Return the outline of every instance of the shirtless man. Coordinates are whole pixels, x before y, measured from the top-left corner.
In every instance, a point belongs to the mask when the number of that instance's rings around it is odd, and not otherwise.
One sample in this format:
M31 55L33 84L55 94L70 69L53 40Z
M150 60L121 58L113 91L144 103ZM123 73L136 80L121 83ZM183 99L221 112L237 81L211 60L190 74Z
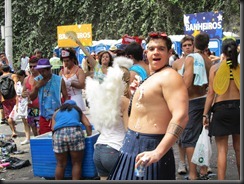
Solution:
M202 123L204 106L205 102L208 83L208 78L209 70L212 64L211 60L208 57L204 52L208 47L209 39L209 35L205 33L199 33L194 39L194 53L188 55L185 60L184 67L184 73L183 78L188 89L189 100L189 120L185 129L182 134L181 139L181 143L182 147L186 148L186 152L188 161L189 169L189 177L186 179L193 180L198 179L197 169L197 165L192 163L191 160L194 150L196 143L201 132L203 127ZM207 168L201 167L200 173L206 177Z
M184 53L184 56L179 59L178 59L174 62L173 63L172 68L176 70L179 74L183 76L184 70L184 63L187 55L191 53L193 53L194 49L194 38L191 36L186 35L186 36L183 37L181 41L181 48ZM181 145L181 141L179 139L178 141L179 155L180 163L179 161L177 172L180 174L186 174L187 170L186 162L185 161L186 154L185 147L184 149Z
M172 43L169 37L164 33L159 32L150 33L147 40L148 46L145 52L149 62L150 68L153 73L150 77L141 84L135 92L132 102L131 111L128 123L128 130L125 137L123 145L121 149L121 154L118 160L118 164L111 173L108 179L113 180L134 180L139 179L134 174L134 170L140 165L145 165L147 168L142 179L147 180L175 180L175 162L172 147L173 146L183 130L188 120L188 96L186 87L182 78L177 72L168 66Z

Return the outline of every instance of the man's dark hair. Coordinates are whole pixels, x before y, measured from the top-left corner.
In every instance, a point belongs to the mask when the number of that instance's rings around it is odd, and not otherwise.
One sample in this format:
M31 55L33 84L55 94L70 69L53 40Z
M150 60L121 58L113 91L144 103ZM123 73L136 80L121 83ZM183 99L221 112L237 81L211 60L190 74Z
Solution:
M5 72L10 72L10 68L11 70L10 66L5 64L5 65L2 66L2 71Z
M128 44L125 49L124 52L125 50L125 55L130 56L128 55L132 55L134 59L138 61L143 60L143 50L142 46L138 43L137 42L133 42L129 44Z
M183 37L180 43L181 43L181 48L182 46L182 44L187 41L191 41L193 45L194 41L194 38L191 36L187 35Z
M146 43L149 43L150 40L155 39L161 38L162 39L166 41L166 44L168 51L172 48L172 42L170 38L170 36L169 38L165 32L161 32L157 31L159 32L151 32L149 33L147 38L146 39Z
M204 51L208 46L210 38L208 34L203 32L199 34L195 37L194 42L195 47L201 51Z

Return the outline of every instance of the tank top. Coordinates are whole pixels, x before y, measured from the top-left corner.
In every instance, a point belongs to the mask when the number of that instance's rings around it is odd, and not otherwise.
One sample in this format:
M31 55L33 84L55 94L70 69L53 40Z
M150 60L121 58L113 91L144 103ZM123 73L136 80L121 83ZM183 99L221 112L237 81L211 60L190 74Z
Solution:
M80 94L81 96L82 94L82 89L78 89L74 87L66 85L67 92L69 97ZM75 74L68 78L66 77L65 76L62 68L62 78L64 79L65 83L72 83L70 82L74 81L78 82L78 78L77 75L79 68L77 68L77 71L76 69Z
M31 102L33 103L29 103L28 106L32 108L39 108L38 96L36 99ZM30 91L32 91L32 87L29 81L30 80L30 76L27 77L29 78L27 78L25 86L27 90L28 89Z

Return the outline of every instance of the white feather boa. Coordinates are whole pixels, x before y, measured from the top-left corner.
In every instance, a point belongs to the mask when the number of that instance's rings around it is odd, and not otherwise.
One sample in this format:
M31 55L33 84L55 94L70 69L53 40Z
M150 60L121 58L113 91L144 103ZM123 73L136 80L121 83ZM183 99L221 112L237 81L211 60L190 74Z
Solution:
M87 100L89 103L90 108L91 122L96 130L100 131L102 126L105 126L109 128L115 125L121 121L121 107L120 109L121 96L123 95L125 84L122 79L123 73L121 69L120 69L118 65L114 65L113 67L109 67L108 72L104 80L101 84L96 80L89 77L86 78L86 89L85 89Z
M113 62L113 66L117 65L122 66L128 69L129 71L129 69L133 64L133 60L123 56L117 56L119 57L115 57Z

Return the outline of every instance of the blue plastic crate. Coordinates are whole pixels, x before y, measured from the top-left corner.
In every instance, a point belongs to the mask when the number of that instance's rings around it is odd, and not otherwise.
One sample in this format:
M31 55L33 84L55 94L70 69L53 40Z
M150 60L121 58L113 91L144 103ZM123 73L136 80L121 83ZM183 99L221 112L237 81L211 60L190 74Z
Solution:
M53 151L52 144L52 136L51 132L47 133L30 139L30 145L32 160L32 165L34 177L35 176L47 178L54 178L55 176L56 160L55 155ZM97 131L93 130L92 135L85 138L85 145L84 156L82 166L82 171L81 176L85 177L86 178L92 178L98 176L95 165L93 161L93 159L94 145L98 138L99 134ZM65 178L71 178L72 176L72 168L71 159L69 158L67 166L65 172Z

